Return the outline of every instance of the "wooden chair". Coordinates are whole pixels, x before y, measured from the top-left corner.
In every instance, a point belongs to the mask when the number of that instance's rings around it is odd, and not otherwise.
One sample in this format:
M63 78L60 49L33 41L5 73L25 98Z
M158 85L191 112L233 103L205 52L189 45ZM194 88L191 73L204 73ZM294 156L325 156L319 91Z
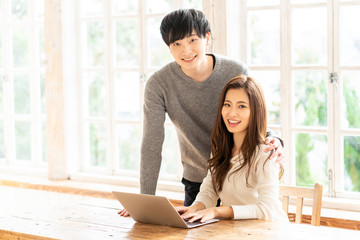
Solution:
M296 204L296 208L295 223L302 223L302 218L303 202L304 198L311 198L313 201L312 207L312 211L311 224L315 226L320 226L320 218L322 199L322 185L316 183L313 188L300 187L290 186L280 186L280 195L282 198L282 202L284 211L288 214L289 197L297 197Z

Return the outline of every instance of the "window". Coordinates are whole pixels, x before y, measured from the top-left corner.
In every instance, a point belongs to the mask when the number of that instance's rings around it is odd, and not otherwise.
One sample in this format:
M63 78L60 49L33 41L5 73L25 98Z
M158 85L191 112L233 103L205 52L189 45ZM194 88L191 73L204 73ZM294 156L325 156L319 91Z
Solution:
M360 109L359 105L360 95L360 32L353 23L359 22L360 1L320 0L301 1L297 0L281 0L259 1L243 1L243 4L238 6L244 14L239 17L239 22L246 22L241 26L236 26L243 34L240 39L242 48L238 52L236 57L248 64L253 75L262 82L266 97L270 128L278 131L285 142L285 183L303 186L311 186L316 182L323 184L325 190L330 196L359 198L360 194Z
M201 8L201 0L189 0L183 1L167 0L145 1L147 0L134 1L114 0L110 1L94 0L84 0L79 2L77 9L79 49L79 91L81 138L81 153L80 171L88 173L98 173L110 175L137 176L139 171L140 159L140 150L142 131L142 113L143 95L146 79L156 70L173 60L167 47L163 42L159 29L162 18L171 11L183 7ZM182 173L176 133L169 120L166 120L166 136L163 151L163 161L160 175L161 179L179 179Z
M44 81L44 67L45 63L44 46L44 33L43 28L44 24L43 1L11 0L0 1L0 113L0 163L6 165L15 165L28 166L33 168L46 167L45 150L45 123L46 117Z

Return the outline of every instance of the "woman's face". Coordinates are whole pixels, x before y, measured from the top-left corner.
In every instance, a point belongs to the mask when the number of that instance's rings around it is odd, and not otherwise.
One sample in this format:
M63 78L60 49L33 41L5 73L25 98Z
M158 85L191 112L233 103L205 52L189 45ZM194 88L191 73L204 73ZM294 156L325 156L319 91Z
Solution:
M238 89L231 89L227 91L223 105L222 110L222 118L229 132L236 134L245 135L249 124L250 114L250 103L248 95L242 87Z

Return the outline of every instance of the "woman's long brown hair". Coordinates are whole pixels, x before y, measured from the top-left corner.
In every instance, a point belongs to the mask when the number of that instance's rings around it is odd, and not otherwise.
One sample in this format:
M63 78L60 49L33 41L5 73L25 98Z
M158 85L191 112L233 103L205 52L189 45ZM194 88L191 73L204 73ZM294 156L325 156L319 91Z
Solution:
M253 159L255 159L256 149L259 144L263 143L266 137L267 121L267 114L264 96L262 89L259 83L253 78L240 75L230 80L224 88L221 94L217 110L217 115L211 138L212 148L211 147L212 158L208 162L208 168L212 174L214 190L220 193L226 176L231 167L230 159L232 158L232 150L234 146L233 134L229 132L222 118L222 109L226 95L229 89L244 89L249 96L250 114L249 124L241 149L243 160L239 168L235 172L247 166L246 179L246 183L249 188L250 186L248 179L253 163Z

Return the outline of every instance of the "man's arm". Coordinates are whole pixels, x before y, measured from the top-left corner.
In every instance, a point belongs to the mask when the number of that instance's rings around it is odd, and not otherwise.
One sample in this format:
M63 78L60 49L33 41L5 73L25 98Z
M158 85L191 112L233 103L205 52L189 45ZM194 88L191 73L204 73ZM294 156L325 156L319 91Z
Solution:
M143 135L141 149L140 178L140 192L143 194L155 194L162 159L161 155L164 138L165 105L163 97L156 81L149 80L146 85L144 100L144 116Z

